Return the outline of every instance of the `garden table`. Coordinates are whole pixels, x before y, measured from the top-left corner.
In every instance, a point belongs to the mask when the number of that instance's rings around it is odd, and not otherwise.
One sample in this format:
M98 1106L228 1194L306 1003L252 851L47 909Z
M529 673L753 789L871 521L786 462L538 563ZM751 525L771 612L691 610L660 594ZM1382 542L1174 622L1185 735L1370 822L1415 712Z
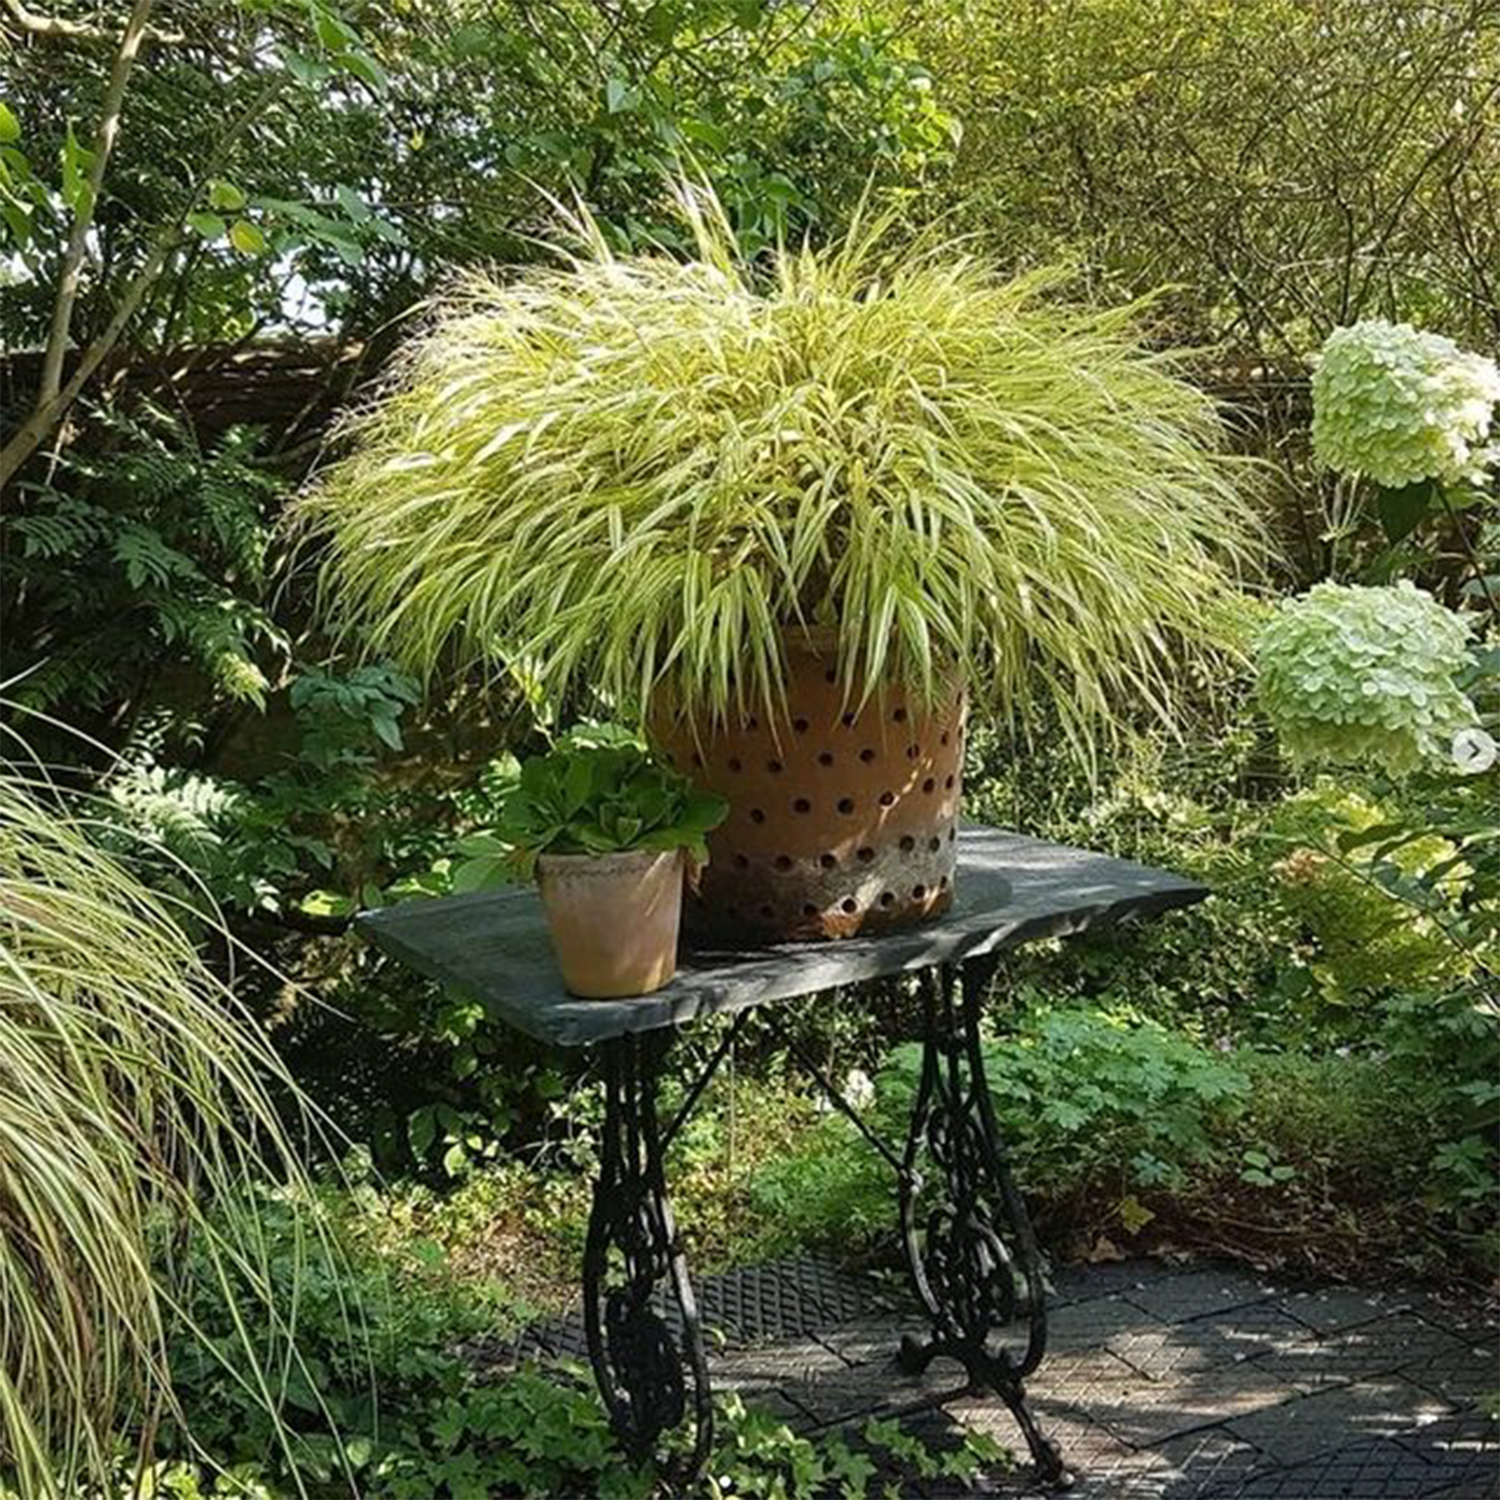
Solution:
M614 1429L630 1454L654 1456L661 1436L693 1415L696 1436L686 1473L701 1470L712 1441L711 1391L701 1327L666 1188L665 1154L753 1008L903 974L919 976L924 1026L922 1069L902 1151L879 1139L821 1069L788 1038L832 1102L858 1126L896 1171L902 1234L915 1291L930 1324L930 1338L902 1341L901 1368L917 1373L939 1355L959 1361L968 1376L966 1391L993 1391L1012 1409L1043 1479L1066 1484L1064 1461L1028 1410L1023 1384L1045 1354L1046 1324L1042 1267L1027 1214L1011 1176L985 1076L980 1027L982 1008L1006 949L1187 905L1205 897L1205 888L1166 872L993 828L968 824L961 832L955 900L946 912L925 926L831 943L791 944L753 951L687 950L675 980L651 996L621 1000L576 999L561 987L536 892L515 888L406 903L358 917L357 927L397 959L485 1004L488 1011L536 1039L561 1046L598 1049L605 1086L603 1136L584 1253L584 1317L591 1362ZM668 1121L658 1115L657 1089L665 1058L677 1029L724 1012L735 1017ZM664 1318L664 1299L675 1301L678 1317Z

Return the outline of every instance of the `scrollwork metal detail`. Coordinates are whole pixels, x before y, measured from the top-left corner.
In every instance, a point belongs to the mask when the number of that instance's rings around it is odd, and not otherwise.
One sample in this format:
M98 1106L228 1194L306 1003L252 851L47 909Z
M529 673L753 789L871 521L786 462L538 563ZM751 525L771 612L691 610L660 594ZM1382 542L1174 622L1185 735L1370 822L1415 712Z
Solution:
M656 1081L670 1036L621 1037L606 1044L603 1057L606 1099L599 1177L595 1188L584 1254L585 1327L592 1366L614 1431L629 1455L639 1462L655 1457L662 1434L680 1425L692 1407L695 1446L683 1469L695 1475L705 1463L712 1440L712 1409L707 1365L695 1301L664 1186L663 1143L656 1113ZM675 1303L677 1318L668 1319L663 1289Z
M923 977L924 1037L922 1068L900 1176L902 1229L914 1287L933 1327L929 1340L904 1340L899 1361L910 1372L920 1372L935 1358L947 1356L961 1362L974 1390L992 1390L1007 1403L1021 1426L1041 1478L1060 1487L1070 1480L1055 1445L1042 1434L1026 1404L1023 1381L1040 1363L1046 1346L1045 1293L1034 1234L1005 1157L984 1070L979 1022L982 999L998 961L977 959L960 968L943 967ZM1019 1327L1007 1342L996 1336Z

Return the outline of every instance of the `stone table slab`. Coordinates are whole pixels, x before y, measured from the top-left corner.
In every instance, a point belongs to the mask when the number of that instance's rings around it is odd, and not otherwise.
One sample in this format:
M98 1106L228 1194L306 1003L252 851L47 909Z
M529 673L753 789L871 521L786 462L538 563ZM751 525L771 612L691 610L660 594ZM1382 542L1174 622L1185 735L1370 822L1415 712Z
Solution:
M697 1018L818 993L896 974L994 953L1033 940L1061 936L1194 903L1208 894L1204 887L1181 877L1115 858L988 827L968 825L960 832L955 900L947 912L923 926L829 943L786 944L762 949L686 951L675 980L650 996L619 1000L584 1000L562 989L536 891L514 888L404 903L357 917L356 929L412 968L477 1000L493 1016L542 1041L563 1046L584 1046L628 1034L682 1025Z

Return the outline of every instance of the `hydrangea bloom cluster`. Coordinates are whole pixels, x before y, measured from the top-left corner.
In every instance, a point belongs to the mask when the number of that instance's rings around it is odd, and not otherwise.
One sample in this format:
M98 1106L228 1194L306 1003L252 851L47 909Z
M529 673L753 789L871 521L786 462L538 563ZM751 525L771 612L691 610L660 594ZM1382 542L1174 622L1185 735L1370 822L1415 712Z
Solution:
M1320 583L1299 598L1283 602L1258 640L1259 695L1290 753L1298 759L1340 762L1373 761L1397 776L1449 758L1454 735L1478 722L1474 705L1456 684L1456 674L1465 666L1470 623L1406 581L1383 588Z
M1312 381L1314 453L1325 466L1349 476L1364 476L1393 489L1425 480L1483 483L1486 467L1500 455L1500 448L1487 445L1495 404L1500 401L1500 369L1493 360L1462 350L1446 337L1379 320L1369 320L1335 330L1326 341Z

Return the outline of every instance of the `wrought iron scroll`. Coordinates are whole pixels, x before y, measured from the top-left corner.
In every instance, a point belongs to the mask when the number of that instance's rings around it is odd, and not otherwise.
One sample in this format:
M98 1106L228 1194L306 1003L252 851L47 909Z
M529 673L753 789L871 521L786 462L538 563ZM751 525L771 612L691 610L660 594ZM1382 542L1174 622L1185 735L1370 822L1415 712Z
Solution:
M712 1405L706 1358L695 1300L666 1194L663 1158L665 1146L656 1111L656 1083L671 1034L650 1033L614 1039L605 1045L603 1058L606 1098L599 1178L594 1192L584 1255L585 1323L590 1359L614 1431L629 1455L638 1462L656 1457L661 1435L679 1426L691 1411L695 1443L686 1467L687 1477L699 1473L712 1443ZM666 1311L675 1302L676 1318Z
M1059 1486L1069 1479L1056 1446L1042 1434L1026 1404L1022 1381L1042 1360L1046 1343L1045 1295L1034 1233L1008 1167L985 1074L979 1025L982 1001L998 967L998 959L982 958L930 971L923 976L924 1040L921 1073L899 1180L902 1228L913 1285L933 1327L929 1340L904 1339L899 1360L907 1371L918 1372L942 1355L962 1363L973 1390L991 1389L1007 1403L1021 1427L1041 1477ZM995 1337L1004 1329L1019 1329L1019 1335L1004 1343Z

